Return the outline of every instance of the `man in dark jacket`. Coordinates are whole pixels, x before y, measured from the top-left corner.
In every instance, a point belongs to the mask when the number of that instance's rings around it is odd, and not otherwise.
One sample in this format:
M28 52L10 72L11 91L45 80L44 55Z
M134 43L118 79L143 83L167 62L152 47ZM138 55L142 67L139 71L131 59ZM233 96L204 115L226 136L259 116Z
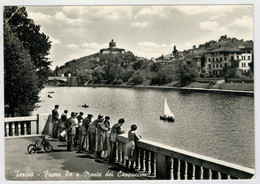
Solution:
M91 120L93 116L92 114L88 114L88 115L83 121L81 125L80 123L79 130L79 151L77 152L82 153L82 150L84 150L84 143L85 145L87 141L88 129L88 128L91 122Z
M67 121L66 126L68 138L67 146L67 150L69 151L73 151L73 142L76 131L76 127L75 129L76 123L76 119L77 121L76 117L77 115L74 111L73 113L72 111L71 116Z
M59 115L58 111L59 105L55 105L55 107L52 111L52 116L53 130L52 136L55 138L59 137L58 136L58 127L59 119Z
M113 127L112 127L109 139L110 143L110 150L111 148L110 152L109 163L115 163L116 153L116 147L117 135L120 134L122 134L126 132L123 130L121 130L121 126L124 124L125 120L123 119L119 119L117 124L113 125Z
M58 125L58 129L59 141L64 141L66 140L66 136L63 137L59 135L61 134L59 133L63 132L66 128L66 122L68 118L67 117L68 110L64 110L64 112L61 116L61 118Z

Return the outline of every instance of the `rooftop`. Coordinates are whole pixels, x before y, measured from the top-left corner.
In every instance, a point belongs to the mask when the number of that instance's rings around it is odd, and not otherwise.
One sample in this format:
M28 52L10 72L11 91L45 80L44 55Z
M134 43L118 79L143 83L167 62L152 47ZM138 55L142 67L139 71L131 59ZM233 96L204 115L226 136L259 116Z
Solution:
M237 48L229 47L219 47L221 48L214 49L210 51L210 53L225 52L241 52L241 50Z

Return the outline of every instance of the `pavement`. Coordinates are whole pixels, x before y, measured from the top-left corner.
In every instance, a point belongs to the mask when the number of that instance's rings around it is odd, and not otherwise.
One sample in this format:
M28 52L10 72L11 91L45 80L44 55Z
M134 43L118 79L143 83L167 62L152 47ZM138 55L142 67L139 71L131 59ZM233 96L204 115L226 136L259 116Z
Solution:
M90 154L86 151L82 153L77 153L77 150L71 152L67 151L66 142L60 142L56 140L49 141L53 148L53 152L47 153L44 150L30 155L27 151L27 146L34 143L35 139L36 140L41 138L33 136L31 137L19 137L5 138L5 172L6 180L13 181L40 181L73 180L75 181L80 180L142 180L151 179L144 173L134 172L130 172L122 166L114 164L114 165L109 164L108 161L100 160L96 160L94 155Z

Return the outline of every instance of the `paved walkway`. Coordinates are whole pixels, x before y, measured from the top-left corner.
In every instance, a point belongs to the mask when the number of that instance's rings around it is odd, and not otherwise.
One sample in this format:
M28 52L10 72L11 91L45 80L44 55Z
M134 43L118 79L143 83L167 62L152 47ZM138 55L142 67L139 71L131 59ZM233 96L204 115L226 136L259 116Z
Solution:
M54 149L52 153L47 153L43 151L38 153L32 154L28 154L27 149L27 145L34 143L34 141L38 139L38 137L21 137L17 138L5 138L5 152L6 180L20 181L24 181L26 180L30 181L45 180L130 180L138 180L149 179L144 174L140 173L130 173L122 167L114 165L110 165L106 162L97 162L93 155L89 155L87 152L81 153L76 153L76 151L70 152L66 151L66 143L55 140L50 142Z

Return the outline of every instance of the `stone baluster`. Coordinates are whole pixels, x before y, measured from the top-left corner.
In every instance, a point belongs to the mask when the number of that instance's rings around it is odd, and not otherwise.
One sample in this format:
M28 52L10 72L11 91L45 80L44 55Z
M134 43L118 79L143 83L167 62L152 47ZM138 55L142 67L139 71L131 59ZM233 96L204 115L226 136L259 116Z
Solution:
M144 152L146 152L142 149L140 149L140 169L141 171L145 171L145 156Z
M27 124L28 123L24 122L24 135L27 135L28 131L27 133Z
M174 159L170 157L166 157L167 167L167 171L168 171L167 175L167 179L174 180Z
M151 152L151 174L149 174L153 177L156 176L156 160L155 153L153 152Z
M188 176L187 175L187 162L185 161L180 161L180 179L183 180L187 180Z
M15 134L15 122L10 122L11 126L11 136L14 136Z
M149 174L151 173L151 166L150 168L151 162L151 155L150 151L146 150L145 153L145 165L146 173Z
M8 137L9 135L9 123L5 123L5 137Z
M175 158L174 159L174 163L173 167L174 171L173 174L174 172L174 179L180 180L180 160Z
M220 172L218 172L218 176L217 176L220 181L222 178L222 176Z
M190 180L194 180L195 178L194 174L195 176L194 172L195 174L194 164L188 163L188 173L187 171L188 175L188 178L186 179Z
M18 122L17 127L17 135L21 135L21 122Z

